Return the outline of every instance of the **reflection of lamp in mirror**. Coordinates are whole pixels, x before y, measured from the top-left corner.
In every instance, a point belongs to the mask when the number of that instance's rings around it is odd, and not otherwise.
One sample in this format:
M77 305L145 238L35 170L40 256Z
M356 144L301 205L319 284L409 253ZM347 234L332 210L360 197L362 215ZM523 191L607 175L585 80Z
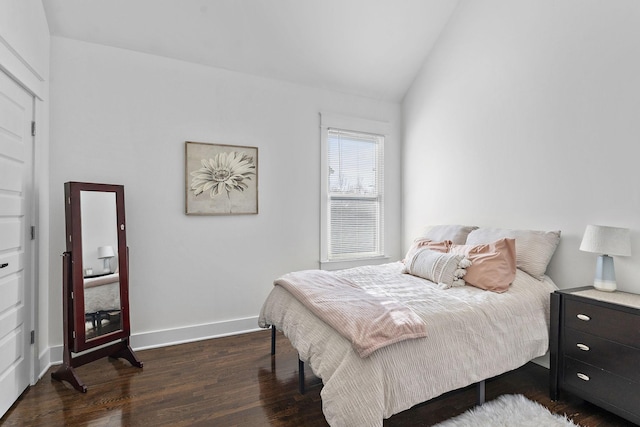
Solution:
M115 255L114 251L112 246L100 246L102 247L98 247L98 258L104 260L104 272L111 272L110 261L110 259L114 257Z
M588 225L586 229L580 246L580 250L600 254L597 261L594 282L594 287L599 290L611 292L615 291L617 287L615 275L613 258L611 256L631 256L630 230L625 228L592 225Z

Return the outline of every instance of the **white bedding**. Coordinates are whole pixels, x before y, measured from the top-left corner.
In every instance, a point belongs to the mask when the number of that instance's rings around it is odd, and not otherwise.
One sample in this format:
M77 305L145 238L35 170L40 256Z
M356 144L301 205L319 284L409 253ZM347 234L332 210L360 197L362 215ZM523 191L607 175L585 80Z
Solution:
M114 273L93 278L84 278L84 299L85 313L94 313L100 311L120 310L120 298L119 273Z
M275 286L262 307L259 320L260 326L267 327L273 324L287 336L302 359L324 383L321 393L324 415L331 426L382 426L383 419L451 390L457 389L517 368L548 351L549 294L557 288L549 278L540 281L519 270L509 291L499 294L467 286L442 290L431 282L402 273L403 263L392 263L379 266L368 266L345 270L335 273L358 284L372 294L391 298L414 310L427 324L427 337L404 341L379 349L366 358L360 358L349 342L308 310L281 286Z

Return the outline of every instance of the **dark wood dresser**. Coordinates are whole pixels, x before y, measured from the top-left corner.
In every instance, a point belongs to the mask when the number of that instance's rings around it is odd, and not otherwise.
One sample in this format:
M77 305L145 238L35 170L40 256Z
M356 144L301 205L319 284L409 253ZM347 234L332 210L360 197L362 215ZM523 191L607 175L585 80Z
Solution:
M559 400L561 392L569 392L635 423L640 425L640 295L618 292L611 293L598 291L591 287L560 290L551 294L551 311L550 354L551 358L550 383L551 400Z

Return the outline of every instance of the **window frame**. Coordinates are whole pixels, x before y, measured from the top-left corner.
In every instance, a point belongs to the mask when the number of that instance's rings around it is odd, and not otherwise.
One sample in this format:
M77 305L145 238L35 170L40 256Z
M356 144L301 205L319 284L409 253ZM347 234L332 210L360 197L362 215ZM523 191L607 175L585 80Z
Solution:
M385 162L385 142L390 132L390 125L384 122L323 112L320 115L321 145L321 183L320 264L320 269L331 270L385 262L390 258L386 254L384 218L385 202L385 185L386 179L383 172L377 197L367 196L362 197L342 196L346 198L355 198L378 199L380 212L378 224L379 253L369 256L362 256L329 259L330 233L330 205L331 195L328 188L329 178L329 131L333 130L378 136L383 137L377 154L382 158L378 161L384 170ZM342 198L338 196L334 198Z

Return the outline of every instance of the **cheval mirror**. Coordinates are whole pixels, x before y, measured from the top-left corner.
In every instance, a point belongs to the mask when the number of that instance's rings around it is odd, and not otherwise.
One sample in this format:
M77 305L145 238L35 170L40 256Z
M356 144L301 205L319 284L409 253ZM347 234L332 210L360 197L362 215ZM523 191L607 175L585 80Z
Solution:
M73 182L66 182L65 187L66 251L63 255L63 314L64 334L63 365L51 374L54 379L67 382L80 392L86 392L87 388L77 375L74 368L104 357L127 359L133 366L142 368L143 363L138 360L129 344L130 332L128 293L128 250L126 238L124 187L119 185Z

